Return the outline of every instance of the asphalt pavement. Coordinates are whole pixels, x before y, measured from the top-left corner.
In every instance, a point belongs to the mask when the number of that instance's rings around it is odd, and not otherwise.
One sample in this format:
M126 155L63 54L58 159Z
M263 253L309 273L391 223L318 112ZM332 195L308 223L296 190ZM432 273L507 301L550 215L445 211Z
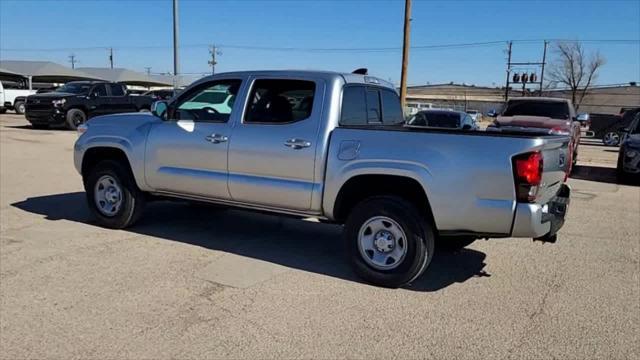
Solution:
M614 169L617 150L590 140L581 145L578 169L569 183L573 190L571 207L556 244L545 244L525 239L497 239L479 241L458 252L439 252L427 272L410 287L393 290L363 284L351 271L344 257L339 226L247 212L165 202L151 204L140 223L128 230L108 230L95 226L85 203L81 179L73 167L72 150L77 134L67 130L32 130L22 116L0 114L0 358L128 358L389 358L640 359L640 187L616 184Z

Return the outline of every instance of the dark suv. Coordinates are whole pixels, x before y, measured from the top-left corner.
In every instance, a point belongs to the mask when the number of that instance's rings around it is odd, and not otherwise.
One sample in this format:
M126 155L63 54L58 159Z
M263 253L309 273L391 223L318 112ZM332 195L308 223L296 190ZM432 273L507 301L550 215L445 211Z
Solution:
M65 125L70 129L75 129L89 118L101 115L130 112L146 111L150 110L153 99L147 96L129 96L124 85L117 83L86 81L79 81L68 83L51 92L28 96L25 105L25 116L34 128L46 128L52 125Z
M636 113L636 115L628 128L623 129L623 139L619 151L617 169L618 179L625 181L635 180L636 182L640 182L640 113Z

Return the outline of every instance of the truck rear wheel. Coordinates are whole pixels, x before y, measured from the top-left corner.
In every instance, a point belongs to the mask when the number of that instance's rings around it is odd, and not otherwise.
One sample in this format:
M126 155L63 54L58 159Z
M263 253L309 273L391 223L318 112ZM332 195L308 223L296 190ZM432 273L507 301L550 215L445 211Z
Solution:
M79 125L83 124L86 120L87 119L86 115L82 110L78 109L70 109L66 114L66 124L68 129L72 130L76 130Z
M106 160L99 163L85 174L84 182L88 205L100 225L105 227L117 229L125 228L135 223L142 214L145 203L145 197L143 192L139 190L129 169L121 163L111 160Z
M25 107L24 102L20 101L16 101L14 104L14 110L16 114L24 114L25 110Z
M430 263L434 252L434 238L433 227L412 204L401 198L390 196L378 196L364 200L355 206L346 221L344 234L347 242L349 259L356 273L366 281L376 285L394 288L408 284L421 275Z

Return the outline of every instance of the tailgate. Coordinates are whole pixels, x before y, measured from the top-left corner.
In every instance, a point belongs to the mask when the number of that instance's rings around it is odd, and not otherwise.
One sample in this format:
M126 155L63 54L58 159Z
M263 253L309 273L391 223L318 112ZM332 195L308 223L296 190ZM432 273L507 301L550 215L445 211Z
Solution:
M559 136L557 137L545 137L545 143L540 151L543 157L543 167L542 180L538 194L537 201L542 204L548 203L558 192L565 181L567 173L570 169L572 159L570 155L571 153L569 149L570 138L567 136Z

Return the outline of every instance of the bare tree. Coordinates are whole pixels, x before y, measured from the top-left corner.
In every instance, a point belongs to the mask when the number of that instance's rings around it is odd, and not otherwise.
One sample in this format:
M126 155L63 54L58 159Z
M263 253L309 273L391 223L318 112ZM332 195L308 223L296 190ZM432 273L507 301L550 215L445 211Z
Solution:
M605 63L605 59L598 51L587 56L584 49L580 43L576 41L574 42L563 42L557 43L554 49L556 56L556 60L551 64L548 77L550 86L555 87L559 85L565 86L570 89L572 102L577 110L588 92L593 85L597 77L597 72Z

